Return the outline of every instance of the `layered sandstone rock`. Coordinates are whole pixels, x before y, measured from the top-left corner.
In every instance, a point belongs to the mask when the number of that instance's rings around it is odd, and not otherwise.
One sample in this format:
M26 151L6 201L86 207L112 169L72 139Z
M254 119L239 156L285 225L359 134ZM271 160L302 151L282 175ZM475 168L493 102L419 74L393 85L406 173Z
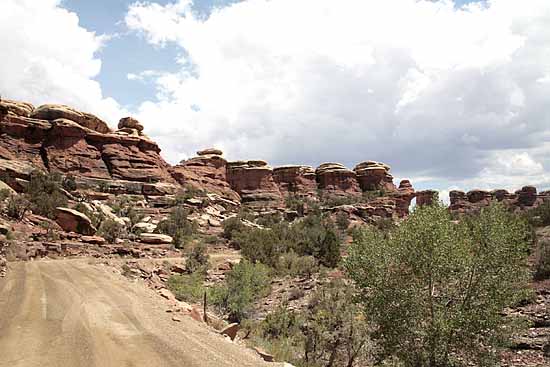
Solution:
M31 113L34 111L34 107L32 104L24 102L10 100L0 99L0 108L4 109L6 115L9 113L18 116L26 117L30 117Z
M275 167L273 170L273 177L275 182L278 186L280 191L285 194L295 194L301 196L316 196L317 186L316 175L315 171L311 166L297 165L287 165L285 166Z
M65 119L73 121L86 128L101 133L109 133L111 130L105 121L102 120L96 116L88 113L78 111L70 107L63 105L46 104L48 105L43 105L35 109L30 116L36 119L47 120Z
M416 205L420 207L434 204L438 199L438 191L434 190L422 190L424 191L420 191L416 192Z
M344 195L349 194L353 195L360 194L361 190L358 183L356 173L350 170L341 164L339 163L322 163L315 171L319 189L324 190L339 195Z
M181 162L170 170L173 178L181 185L189 185L193 187L215 193L224 198L234 201L239 201L241 197L231 187L228 181L227 174L227 163L226 159L222 157L223 151L215 149L208 149L197 152L198 156Z
M8 108L9 113L2 120L0 127L0 159L30 163L35 169L46 170L79 176L103 179L115 179L145 182L174 182L169 172L169 166L159 154L160 150L157 144L141 133L142 127L136 119L125 118L119 123L122 129L135 130L137 134L131 134L123 130L112 132L105 122L93 115L61 105L44 105L34 110L32 105L3 100L1 103Z
M550 196L548 192L537 193L537 189L533 186L525 186L511 194L508 190L499 189L490 191L477 189L466 192L455 190L450 192L450 211L457 213L466 213L477 212L482 208L490 205L495 202L500 202L507 207L516 211L524 211L542 204L545 200L550 200Z
M64 119L57 119L52 122L52 127L43 143L43 151L45 152L46 164L50 171L89 177L102 178L110 178L109 172L105 163L102 159L101 151L96 147L90 144L85 138L90 131L73 121Z
M386 191L395 191L396 187L393 183L393 176L389 173L390 167L383 163L372 161L366 161L358 164L354 169L360 186L363 191L383 190Z
M84 214L74 209L58 207L56 211L56 221L62 229L68 232L74 232L85 235L95 235L96 229L92 224L90 219Z
M396 191L390 192L390 196L395 200L396 212L399 217L406 217L409 213L409 209L412 200L416 195L414 188L409 180L401 180L399 187Z
M227 178L231 188L237 192L241 197L242 203L259 208L266 208L281 207L283 203L282 195L278 187L273 178L273 169L264 161L256 160L247 161L229 162L227 168Z

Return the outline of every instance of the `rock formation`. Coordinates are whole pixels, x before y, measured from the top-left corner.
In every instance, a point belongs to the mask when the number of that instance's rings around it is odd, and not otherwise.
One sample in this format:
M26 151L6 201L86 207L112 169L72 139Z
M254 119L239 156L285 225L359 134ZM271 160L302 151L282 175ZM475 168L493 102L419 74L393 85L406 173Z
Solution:
M336 195L356 195L362 193L355 172L350 170L341 164L339 163L322 163L315 171L319 189L329 192Z
M245 161L229 162L227 168L227 178L231 188L240 195L242 203L258 208L268 208L281 207L283 204L283 197L273 177L273 170L265 161L259 160L251 160Z
M182 185L189 185L197 189L200 189L215 193L226 199L238 202L240 199L239 194L232 189L228 181L227 174L227 162L221 150L213 149L209 149L197 152L198 156L187 160L182 161L177 165L171 168L171 174L178 183Z
M481 208L486 207L495 202L500 202L507 207L517 211L527 210L537 206L550 199L550 192L546 191L538 193L536 188L532 186L526 186L512 193L502 189L492 190L492 191L476 189L466 193L462 191L456 190L451 191L449 195L450 199L450 211L460 214L480 211Z
M393 183L393 176L389 173L390 167L383 163L372 161L366 161L358 164L354 169L360 186L363 191L383 190L388 191L393 191L397 189Z
M285 194L294 194L305 197L314 197L317 193L317 184L315 171L311 166L297 165L287 165L273 168L273 177L275 182L278 186L280 191Z
M12 161L11 166L17 165L24 166L31 165L33 169L46 170L79 176L103 179L115 179L145 182L173 182L169 169L169 165L162 159L158 145L142 134L142 127L136 120L127 118L120 121L121 130L112 132L104 121L90 114L77 111L67 106L55 105L45 105L35 109L29 104L2 100L0 104L9 111L0 124L0 159ZM25 179L25 172L12 172L4 167L7 162L0 162L0 170L21 179ZM128 134L129 125L138 133Z

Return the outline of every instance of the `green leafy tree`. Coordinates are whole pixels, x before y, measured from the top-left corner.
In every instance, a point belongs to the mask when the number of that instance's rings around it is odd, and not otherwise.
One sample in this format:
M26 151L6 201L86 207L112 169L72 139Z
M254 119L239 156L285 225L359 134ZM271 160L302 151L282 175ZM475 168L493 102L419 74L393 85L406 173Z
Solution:
M157 232L171 236L176 247L181 249L185 246L188 237L196 233L198 230L196 222L189 220L188 217L189 212L184 208L180 206L176 206L171 212L168 218L159 223L156 230Z
M366 314L376 327L373 336L382 348L381 358L397 358L407 367L427 366L432 367L466 365L470 363L481 366L489 363L493 347L508 336L510 320L502 316L502 309L524 298L528 273L526 262L529 231L525 223L498 205L481 210L480 214L457 223L452 221L447 208L440 204L416 209L409 219L386 235L374 228L357 232L345 268L358 287L360 300Z
M269 268L262 264L258 263L252 263L246 260L242 260L226 276L225 284L212 290L211 295L214 304L218 305L223 311L228 313L229 320L235 322L239 322L246 318L252 310L254 301L266 296L269 292L270 288Z
M45 174L39 171L35 171L31 173L29 182L26 188L25 195L27 199L31 204L31 209L34 213L54 219L56 212L56 207L66 207L68 200L62 190L62 178L60 174L55 173Z
M198 272L205 274L208 268L209 255L207 253L207 247L203 242L199 242L192 247L186 254L186 267L187 271L191 273Z

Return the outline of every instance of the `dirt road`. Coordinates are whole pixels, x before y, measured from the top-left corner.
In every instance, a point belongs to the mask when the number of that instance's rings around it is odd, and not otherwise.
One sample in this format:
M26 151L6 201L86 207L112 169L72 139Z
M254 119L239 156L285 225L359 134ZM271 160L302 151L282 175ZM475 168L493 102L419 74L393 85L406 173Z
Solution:
M183 367L206 366L263 366L268 364L260 360L253 351L240 347L207 329L188 317L182 316L182 322L174 322L157 294L140 283L134 283L127 281L107 267L89 264L86 260L58 260L21 263L12 263L8 277L0 280L0 366L49 367L73 366L78 367L96 366L101 367L153 367L174 366Z

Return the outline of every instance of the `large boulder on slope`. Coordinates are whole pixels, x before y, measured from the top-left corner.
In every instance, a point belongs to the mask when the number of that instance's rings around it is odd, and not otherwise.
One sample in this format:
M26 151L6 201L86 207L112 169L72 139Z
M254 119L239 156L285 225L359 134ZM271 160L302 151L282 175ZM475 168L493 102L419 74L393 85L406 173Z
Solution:
M84 214L76 210L62 207L58 207L56 210L56 221L60 227L64 230L68 232L75 232L81 234L90 236L96 234L96 229L93 225L90 219Z

